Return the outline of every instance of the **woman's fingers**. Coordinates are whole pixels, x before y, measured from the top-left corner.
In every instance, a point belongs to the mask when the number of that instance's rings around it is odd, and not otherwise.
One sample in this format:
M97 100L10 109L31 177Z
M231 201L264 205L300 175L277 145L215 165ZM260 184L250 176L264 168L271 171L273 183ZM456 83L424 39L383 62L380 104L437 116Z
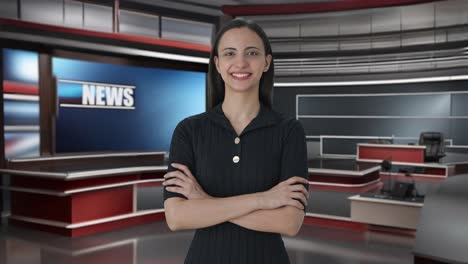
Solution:
M187 196L184 188L175 186L171 187L167 187L166 189L171 192L182 194L182 195Z
M165 181L172 178L178 178L184 181L186 181L188 180L188 176L186 176L183 172L179 171L171 171L173 172L166 173L164 176Z
M290 187L290 191L291 190L295 192L299 192L306 196L307 198L309 195L309 194L306 188L302 185L291 185Z
M295 193L292 193L291 197L295 199L299 199L301 201L303 205L307 206L308 204L308 202L306 197L303 193L297 192L293 192Z
M184 174L190 178L195 179L190 170L188 167L182 164L176 163L171 163L171 166L182 171Z
M296 176L294 176L292 177L287 180L286 179L286 183L290 185L298 183L307 184L309 183L308 179L306 179L302 177Z
M167 186L174 185L185 188L189 187L188 186L188 184L184 181L178 178L172 178L163 182L163 186Z

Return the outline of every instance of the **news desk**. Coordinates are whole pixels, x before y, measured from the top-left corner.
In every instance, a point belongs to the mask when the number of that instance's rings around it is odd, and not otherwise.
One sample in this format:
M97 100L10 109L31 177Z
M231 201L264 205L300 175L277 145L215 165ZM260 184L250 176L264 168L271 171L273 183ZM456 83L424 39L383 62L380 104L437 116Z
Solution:
M392 165L393 171L385 172L381 172L381 175L387 175L391 173L396 174L403 174L419 177L445 178L454 175L468 172L468 155L461 153L454 153L446 152L446 156L440 159L439 162L425 162L424 159L425 146L413 145L383 144L375 144L359 143L357 147L357 156L356 161L366 163L381 163L385 160L390 161Z
M161 186L167 167L164 163L164 152L152 152L150 153L111 153L80 155L70 155L10 160L7 165L7 169L0 169L2 177L10 177L10 184L1 187L10 191L11 211L9 218L10 223L73 237L96 233L157 220L164 219L164 208L144 209L138 209L137 188L148 186Z
M354 160L348 159L332 159L317 158L309 160L309 178L310 184L315 185L342 187L362 187L370 185L380 181L379 175L380 165L373 163L358 163Z
M425 146L413 145L375 144L359 143L356 161L362 163L369 163L380 164L383 160L391 161L391 167L389 171L381 171L380 174L382 179L396 180L417 182L420 179L435 181L437 185L443 182L452 176L459 175L468 171L468 155L465 153L453 153L447 152L445 157L436 162L424 162L424 158ZM392 199L392 197L386 198L382 195L377 194L373 195L357 195L349 197L351 204L351 220L370 224L410 229L417 229L424 201L420 200L404 200Z

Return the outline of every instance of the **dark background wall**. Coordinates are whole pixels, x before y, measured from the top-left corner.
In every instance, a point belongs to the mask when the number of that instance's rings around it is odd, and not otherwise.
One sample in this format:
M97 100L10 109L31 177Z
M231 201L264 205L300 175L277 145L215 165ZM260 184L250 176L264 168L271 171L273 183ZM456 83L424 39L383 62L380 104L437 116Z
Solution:
M446 93L453 92L468 91L468 81L452 81L400 84L372 85L317 87L274 87L274 108L292 117L296 117L296 95L343 94L391 94L398 93L403 95L393 96L366 96L340 97L329 96L319 97L299 97L299 115L313 115L313 118L299 118L308 136L331 135L365 136L419 137L420 132L429 130L444 132L446 139L453 139L453 145L468 145L468 119L464 118L468 115L468 93ZM390 118L323 118L323 115L334 116L393 116ZM440 94L423 94L423 93L434 92ZM419 95L414 95L414 93L422 93ZM422 118L413 118L418 116Z

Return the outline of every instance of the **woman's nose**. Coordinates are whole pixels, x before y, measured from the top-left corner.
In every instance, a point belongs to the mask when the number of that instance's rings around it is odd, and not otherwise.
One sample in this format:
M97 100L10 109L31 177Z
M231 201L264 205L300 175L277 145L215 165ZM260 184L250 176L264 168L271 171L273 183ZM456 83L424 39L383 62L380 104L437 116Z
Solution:
M247 58L245 56L241 55L239 55L238 57L237 55L235 62L235 66L240 67L238 68L243 68L247 66L248 64Z

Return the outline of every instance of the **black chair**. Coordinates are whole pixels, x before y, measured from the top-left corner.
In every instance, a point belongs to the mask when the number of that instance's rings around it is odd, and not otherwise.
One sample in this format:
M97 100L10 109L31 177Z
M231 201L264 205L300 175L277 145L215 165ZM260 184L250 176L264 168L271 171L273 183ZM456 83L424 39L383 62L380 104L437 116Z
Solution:
M444 157L445 155L445 143L443 134L439 132L422 132L420 135L419 141L419 145L425 145L426 147L424 160L427 162L438 162L440 158Z

